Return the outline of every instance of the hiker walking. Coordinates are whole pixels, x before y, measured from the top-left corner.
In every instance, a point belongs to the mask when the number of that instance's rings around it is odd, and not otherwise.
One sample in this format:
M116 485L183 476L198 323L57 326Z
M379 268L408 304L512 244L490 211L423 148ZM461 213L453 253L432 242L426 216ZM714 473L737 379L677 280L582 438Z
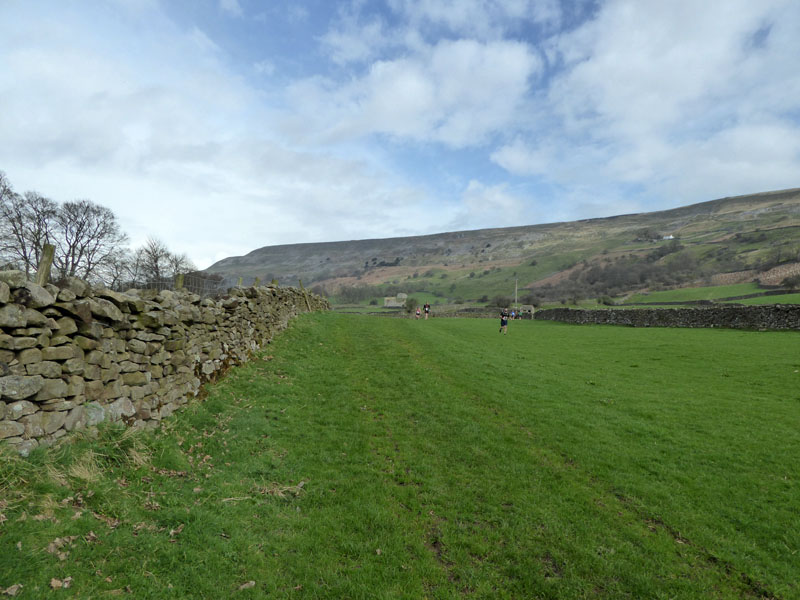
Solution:
M424 316L425 320L427 320L430 312L430 305L427 301L424 305L423 310L424 308Z

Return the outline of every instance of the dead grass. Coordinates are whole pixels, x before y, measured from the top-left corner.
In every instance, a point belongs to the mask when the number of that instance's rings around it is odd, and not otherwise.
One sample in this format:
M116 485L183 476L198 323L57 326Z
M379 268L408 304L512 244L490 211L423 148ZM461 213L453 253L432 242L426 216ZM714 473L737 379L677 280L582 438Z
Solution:
M86 483L96 483L102 476L102 471L98 463L96 454L91 450L87 450L76 462L69 467L68 473L71 478L80 480Z
M262 495L268 495L283 499L289 496L294 497L300 496L304 490L305 482L301 480L297 485L283 485L276 482L272 482L266 485L258 486L255 488L258 493Z

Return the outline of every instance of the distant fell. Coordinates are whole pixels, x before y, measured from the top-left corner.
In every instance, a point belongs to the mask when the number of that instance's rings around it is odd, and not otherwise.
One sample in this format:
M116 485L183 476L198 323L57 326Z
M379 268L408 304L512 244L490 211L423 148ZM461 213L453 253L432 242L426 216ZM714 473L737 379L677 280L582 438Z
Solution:
M588 269L611 269L611 262L642 263L670 273L655 283L662 285L680 285L697 277L710 277L715 274L770 268L782 263L800 260L800 188L723 198L667 210L557 223L451 232L421 236L265 246L242 256L223 259L207 269L209 273L221 274L231 286L241 277L244 282L277 280L282 284L295 284L301 279L308 286L316 285L330 293L345 285L397 286L420 289L420 279L428 279L426 291L456 300L507 292L510 280L525 289L558 288L564 278L580 282ZM583 281L584 292L600 291L622 293L623 289L596 287L592 281ZM654 271L638 284L626 283L632 290L654 282L647 280Z

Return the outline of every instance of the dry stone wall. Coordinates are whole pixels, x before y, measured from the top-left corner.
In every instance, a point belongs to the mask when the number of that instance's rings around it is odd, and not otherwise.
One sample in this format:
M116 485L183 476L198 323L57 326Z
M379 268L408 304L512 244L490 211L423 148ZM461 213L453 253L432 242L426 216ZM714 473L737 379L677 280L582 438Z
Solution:
M703 308L647 309L609 309L587 310L563 308L548 309L537 311L533 317L538 320L550 320L578 324L603 324L624 325L638 327L676 327L705 328L716 327L746 329L800 330L800 305L765 305L761 306L723 306Z
M94 289L83 281L71 278L62 287L34 285L20 271L0 271L0 444L10 444L25 456L38 445L49 445L70 432L90 428L104 421L123 422L129 426L153 428L199 392L201 386L231 365L244 363L297 313L330 308L326 300L295 288L264 287L234 288L222 300L203 299L189 292L130 290L124 294L105 289Z

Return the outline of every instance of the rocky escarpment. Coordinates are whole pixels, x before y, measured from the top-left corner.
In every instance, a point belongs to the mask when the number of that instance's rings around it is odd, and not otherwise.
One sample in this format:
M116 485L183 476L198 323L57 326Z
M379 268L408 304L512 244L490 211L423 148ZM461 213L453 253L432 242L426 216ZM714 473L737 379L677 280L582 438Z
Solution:
M79 279L69 279L63 287L30 283L20 271L0 271L0 443L13 445L23 456L39 445L48 445L72 431L90 428L104 421L120 421L135 427L154 427L199 392L200 386L231 365L244 362L299 312L328 309L328 301L295 288L264 287L234 288L222 300L203 299L187 292L130 290L124 294L105 289L95 290Z

